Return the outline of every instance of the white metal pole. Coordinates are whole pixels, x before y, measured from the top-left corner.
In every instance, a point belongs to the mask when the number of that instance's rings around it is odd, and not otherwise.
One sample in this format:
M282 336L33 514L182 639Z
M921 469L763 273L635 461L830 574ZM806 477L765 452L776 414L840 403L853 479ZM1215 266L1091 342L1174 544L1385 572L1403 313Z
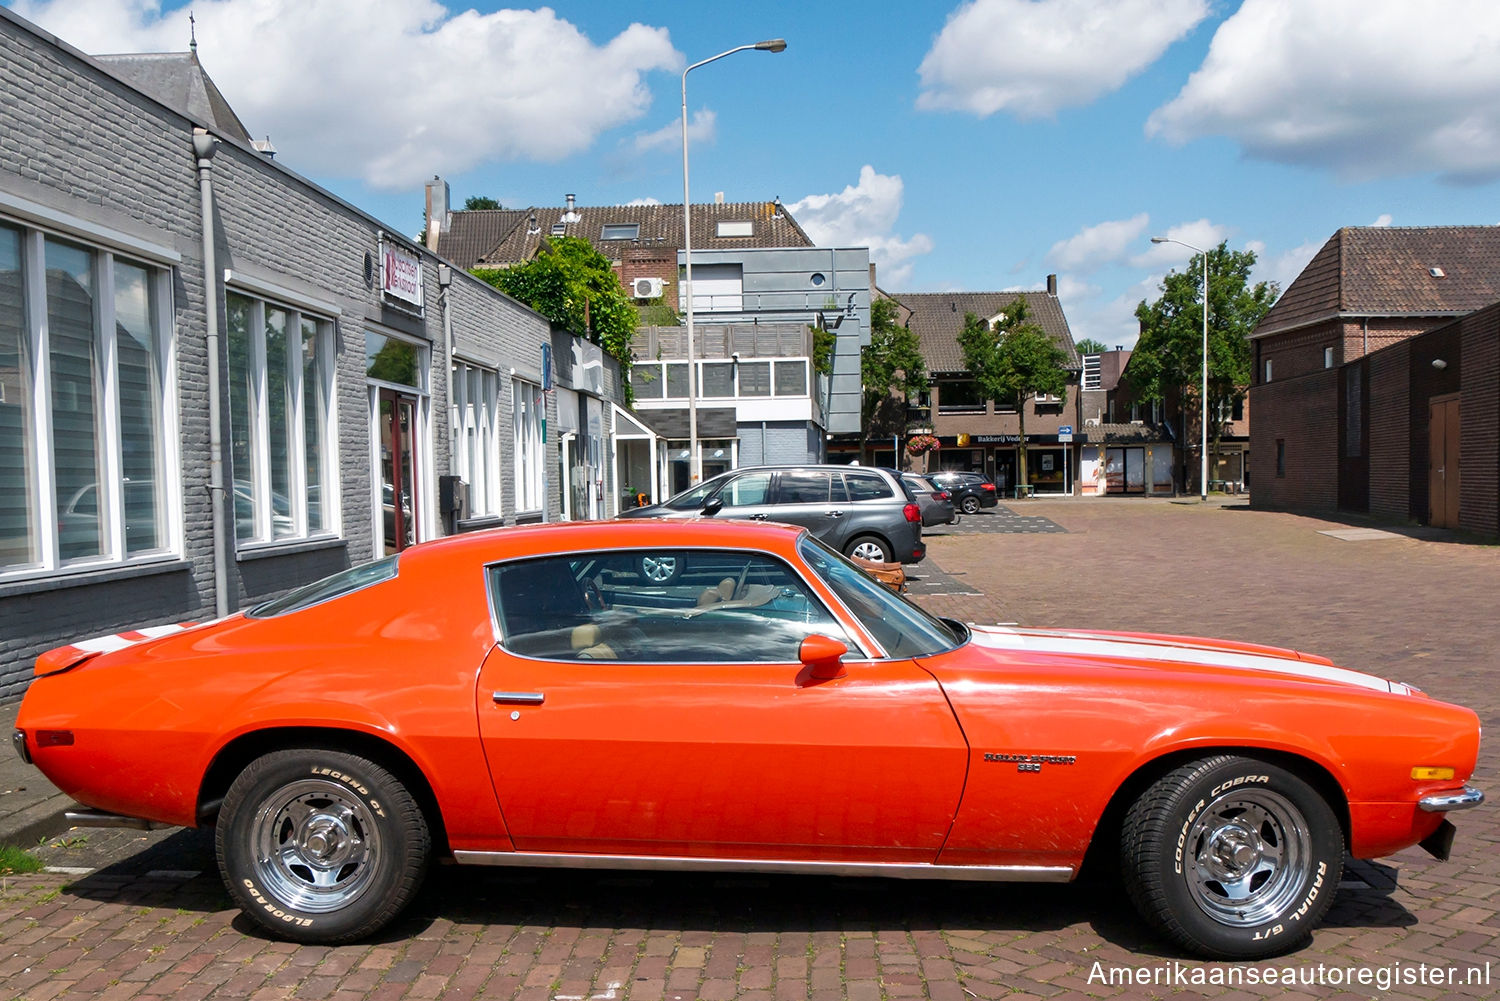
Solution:
M697 429L697 379L692 281L692 252L689 179L688 138L688 117L686 87L688 73L694 69L738 52L752 49L773 52L785 51L786 43L783 39L772 39L748 45L739 46L685 67L681 80L681 119L683 178L684 260L684 279L682 284L685 300L689 387L689 444L690 486L701 481L702 468Z

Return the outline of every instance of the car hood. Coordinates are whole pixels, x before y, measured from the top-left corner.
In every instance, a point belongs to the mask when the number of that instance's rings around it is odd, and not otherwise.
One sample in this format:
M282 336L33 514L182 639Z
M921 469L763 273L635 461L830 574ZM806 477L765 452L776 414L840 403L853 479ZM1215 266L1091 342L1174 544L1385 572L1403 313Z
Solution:
M1102 659L1117 663L1183 668L1220 677L1277 675L1298 680L1400 694L1416 693L1411 687L1354 670L1338 667L1326 658L1282 648L1194 637L1137 633L1089 631L1039 630L971 625L972 644L980 648L1026 656L1091 660Z

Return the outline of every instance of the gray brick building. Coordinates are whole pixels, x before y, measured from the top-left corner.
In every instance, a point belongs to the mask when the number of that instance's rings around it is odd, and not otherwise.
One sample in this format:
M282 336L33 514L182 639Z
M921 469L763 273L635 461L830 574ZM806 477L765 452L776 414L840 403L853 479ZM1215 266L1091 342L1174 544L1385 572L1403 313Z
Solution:
M582 437L603 452L621 386L617 367L516 303L257 150L205 74L181 101L162 92L171 74L200 69L192 52L142 69L140 60L96 60L0 8L0 382L0 699L21 693L38 652L75 639L170 622L209 618L355 563L457 529L559 517L558 444L542 429L571 423L559 405L585 416ZM543 392L543 353L569 358L555 392ZM217 497L212 489L215 397L222 464Z

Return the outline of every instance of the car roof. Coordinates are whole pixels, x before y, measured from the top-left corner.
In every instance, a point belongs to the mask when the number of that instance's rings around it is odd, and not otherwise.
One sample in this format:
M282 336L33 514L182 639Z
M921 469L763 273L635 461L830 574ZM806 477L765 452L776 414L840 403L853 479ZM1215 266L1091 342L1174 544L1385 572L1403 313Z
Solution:
M642 518L601 521L562 522L497 528L445 537L413 547L401 553L403 570L432 562L490 562L534 555L538 556L614 549L727 547L789 552L805 528L774 522L755 522L721 518L657 519Z

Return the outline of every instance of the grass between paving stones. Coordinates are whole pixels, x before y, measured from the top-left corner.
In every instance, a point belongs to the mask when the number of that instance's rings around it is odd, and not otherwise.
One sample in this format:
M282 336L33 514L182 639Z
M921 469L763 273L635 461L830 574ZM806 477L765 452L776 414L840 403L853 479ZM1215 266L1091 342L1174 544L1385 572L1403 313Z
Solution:
M0 845L0 875L13 875L40 872L46 866L43 862L21 848L8 845Z

